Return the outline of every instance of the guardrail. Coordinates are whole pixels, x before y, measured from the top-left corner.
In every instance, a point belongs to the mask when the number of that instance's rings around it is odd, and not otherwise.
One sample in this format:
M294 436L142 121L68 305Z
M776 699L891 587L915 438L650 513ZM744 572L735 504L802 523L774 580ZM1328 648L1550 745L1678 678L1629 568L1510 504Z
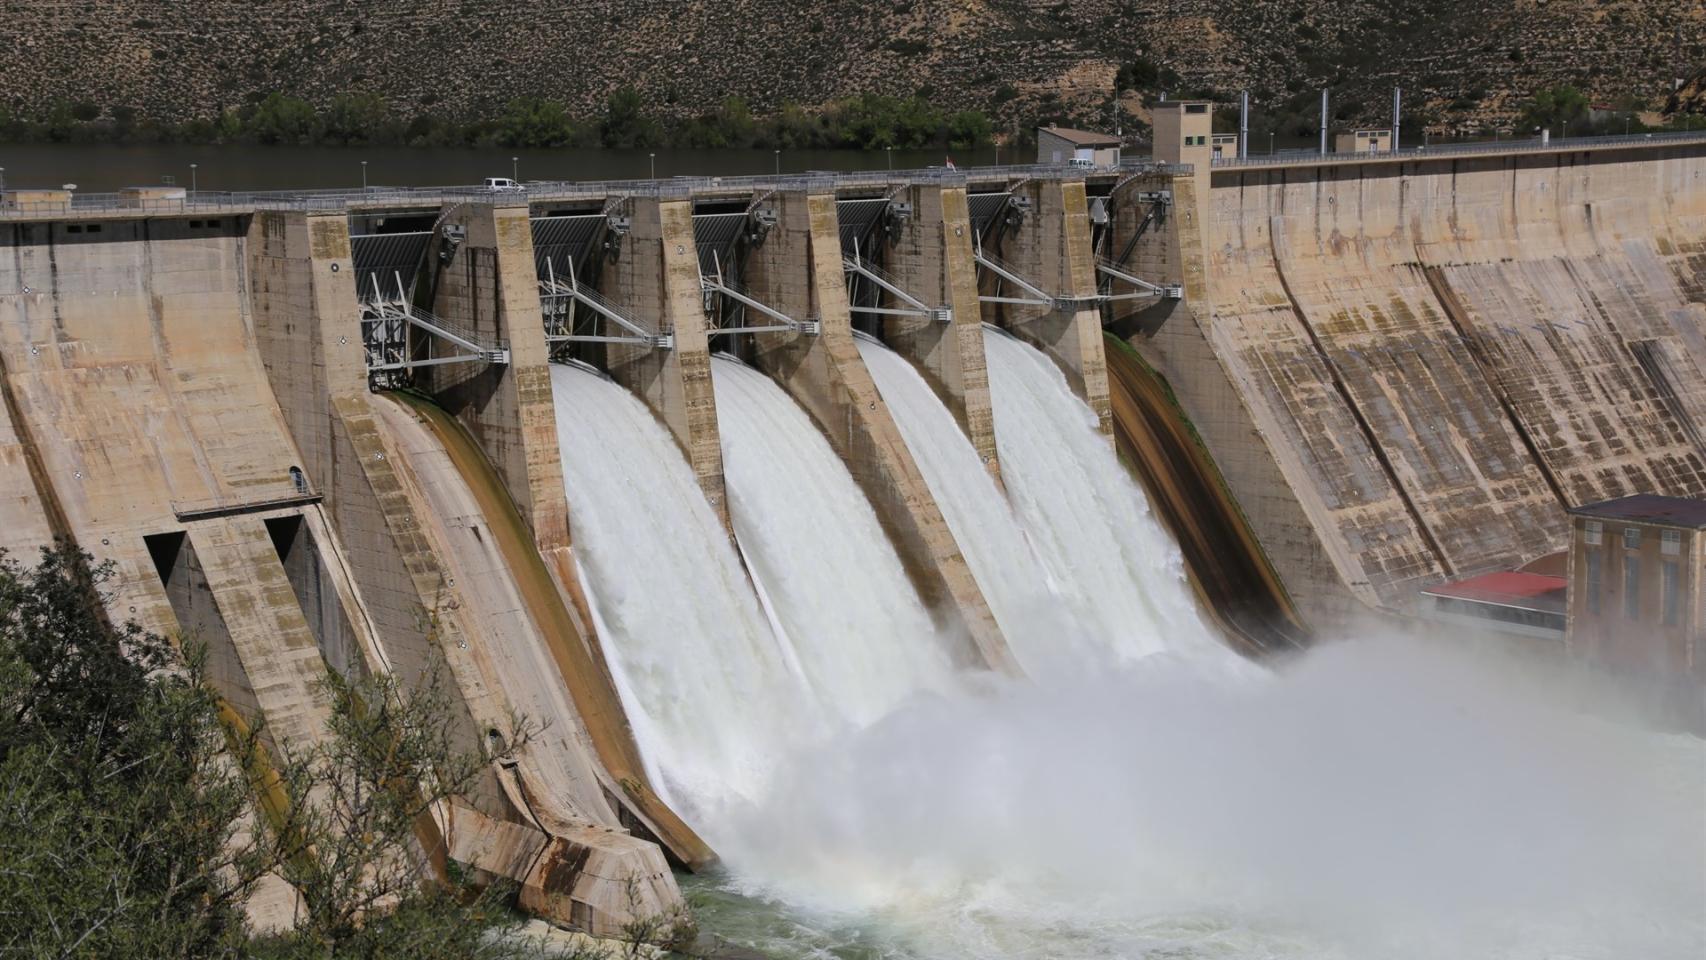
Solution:
M402 206L432 207L456 201L513 199L518 202L550 202L622 196L689 197L721 193L742 194L790 188L823 191L877 187L920 182L953 185L1032 179L1075 179L1093 175L1122 176L1134 173L1190 174L1191 165L1135 160L1112 166L1090 168L1044 164L838 172L814 171L776 175L708 176L596 181L531 181L514 191L494 191L481 186L371 187L364 190L340 189L236 192L224 191L190 191L182 198L141 198L120 193L72 193L69 203L57 199L0 204L0 219L72 216L80 213L201 214L241 213L264 210L323 212Z
M1706 131L1636 134L1593 137L1488 141L1469 143L1426 145L1392 151L1323 154L1312 150L1293 150L1270 154L1216 158L1211 161L1211 169L1293 165L1339 164L1471 155L1568 152L1586 149L1627 148L1673 144L1706 143Z

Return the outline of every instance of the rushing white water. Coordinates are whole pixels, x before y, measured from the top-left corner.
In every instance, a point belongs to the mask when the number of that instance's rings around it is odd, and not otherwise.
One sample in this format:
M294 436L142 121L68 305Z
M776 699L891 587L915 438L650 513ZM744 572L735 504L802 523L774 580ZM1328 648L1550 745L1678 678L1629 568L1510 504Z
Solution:
M1146 496L1119 462L1107 438L1099 433L1093 412L1073 394L1060 370L1041 352L992 327L986 327L985 342L999 459L1008 496L1031 542L1096 655L1123 661L1160 653L1213 654L1221 645L1200 620L1177 545L1148 510Z
M948 652L870 506L841 461L810 419L769 377L734 360L718 356L712 366L731 518L754 579L762 586L810 686L827 710L855 726L870 723L919 691L947 691L954 686Z
M722 850L737 873L726 887L789 905L746 935L777 957L862 956L951 960L1138 957L1320 960L1558 960L1694 960L1706 946L1706 817L1706 748L1694 737L1660 735L1582 713L1562 670L1428 641L1366 640L1329 645L1257 683L1194 670L1179 658L1149 658L1094 675L1001 685L990 695L911 703L882 722L794 760L769 796L729 826L740 843ZM714 899L709 926L731 907Z
M997 484L951 414L909 362L880 343L860 337L859 351L943 515L1012 649L1027 674L1049 669L1061 659L1060 645L1079 637L1073 622Z
M810 741L824 732L823 717L801 690L760 610L725 531L701 493L691 469L671 437L644 406L624 388L576 367L553 366L551 373L566 493L575 523L575 549L627 711L650 767L663 775L659 791L687 816L710 817L727 801L761 797L776 760L792 744Z

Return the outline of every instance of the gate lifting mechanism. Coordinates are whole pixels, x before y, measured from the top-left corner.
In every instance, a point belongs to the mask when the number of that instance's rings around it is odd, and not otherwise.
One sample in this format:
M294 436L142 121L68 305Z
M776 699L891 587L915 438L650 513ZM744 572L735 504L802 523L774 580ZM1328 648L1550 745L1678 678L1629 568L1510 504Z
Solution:
M627 316L595 291L580 285L575 275L573 261L567 262L570 273L566 281L556 277L551 261L546 259L546 277L539 280L541 303L547 344L570 342L632 343L663 349L673 349L673 333L654 333ZM628 335L573 334L576 305L584 306L626 331Z
M844 269L847 274L864 278L893 296L907 306L903 307L872 307L849 304L849 312L879 315L918 316L945 324L952 323L953 315L951 307L932 307L903 289L892 279L879 272L877 268L862 259L857 242L855 242L853 257L844 257Z
M377 274L370 274L371 292L361 298L363 339L371 385L374 389L401 385L405 372L423 367L466 362L508 364L511 356L507 345L466 330L458 330L446 321L412 305L399 271L393 274L396 285L395 295L389 295L382 288ZM456 349L456 353L440 356L414 357L409 333L411 329L425 333Z
M708 319L714 317L716 298L725 297L776 321L772 324L753 326L723 326L707 325L706 336L730 334L776 332L791 332L808 335L817 335L822 327L820 321L813 319L797 320L739 291L725 281L719 255L712 251L713 273L701 275L705 311ZM773 216L768 224L761 224L765 232L775 222Z

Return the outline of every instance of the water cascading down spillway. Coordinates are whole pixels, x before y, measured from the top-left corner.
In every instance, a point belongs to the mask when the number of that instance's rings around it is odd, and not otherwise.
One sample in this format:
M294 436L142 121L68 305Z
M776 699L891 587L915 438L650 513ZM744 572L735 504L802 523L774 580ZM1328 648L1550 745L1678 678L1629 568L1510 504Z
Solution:
M717 813L728 805L759 800L773 766L791 750L820 741L839 729L873 722L909 695L952 687L950 658L871 509L828 444L802 411L762 373L721 358L714 364L731 512L741 551L750 564L751 581L674 441L646 408L622 387L582 368L554 366L552 374L566 489L576 529L576 554L625 705L661 793L715 840Z
M985 337L999 457L1008 498L983 469L973 447L919 373L899 355L870 339L860 339L860 351L1009 639L1030 673L1066 670L1164 652L1190 650L1218 658L1218 644L1199 619L1175 545L1149 512L1144 494L1118 462L1106 438L1097 433L1093 414L1071 391L1062 374L1044 354L998 330L987 327Z

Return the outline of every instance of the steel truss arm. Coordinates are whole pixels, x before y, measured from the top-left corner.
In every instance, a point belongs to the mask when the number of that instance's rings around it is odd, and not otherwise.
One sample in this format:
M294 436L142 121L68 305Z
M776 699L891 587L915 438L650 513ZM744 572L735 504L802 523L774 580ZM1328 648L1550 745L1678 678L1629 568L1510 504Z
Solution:
M951 323L953 315L950 307L932 307L869 267L858 257L856 248L854 257L844 259L844 271L863 277L907 305L907 308L891 308L856 306L849 306L850 312L884 315L921 316L940 322Z
M1166 299L1182 299L1182 285L1158 285L1138 278L1105 262L1098 262L1096 266L1097 271L1101 276L1136 287L1138 292L1119 294L1103 294L1100 298L1106 301L1112 301L1151 298L1158 297Z
M547 342L594 342L637 343L664 349L673 349L673 333L654 333L623 314L591 291L580 287L570 264L570 275L566 282L555 277L553 265L546 260L547 277L539 281L542 301L560 301L566 298L586 307L609 320L633 336L598 336L547 332Z
M724 281L719 262L713 253L714 274L701 276L702 289L708 294L724 296L777 321L774 325L726 327L710 326L706 329L707 336L743 333L778 332L790 331L805 334L818 334L821 322L814 320L797 320L731 287Z

